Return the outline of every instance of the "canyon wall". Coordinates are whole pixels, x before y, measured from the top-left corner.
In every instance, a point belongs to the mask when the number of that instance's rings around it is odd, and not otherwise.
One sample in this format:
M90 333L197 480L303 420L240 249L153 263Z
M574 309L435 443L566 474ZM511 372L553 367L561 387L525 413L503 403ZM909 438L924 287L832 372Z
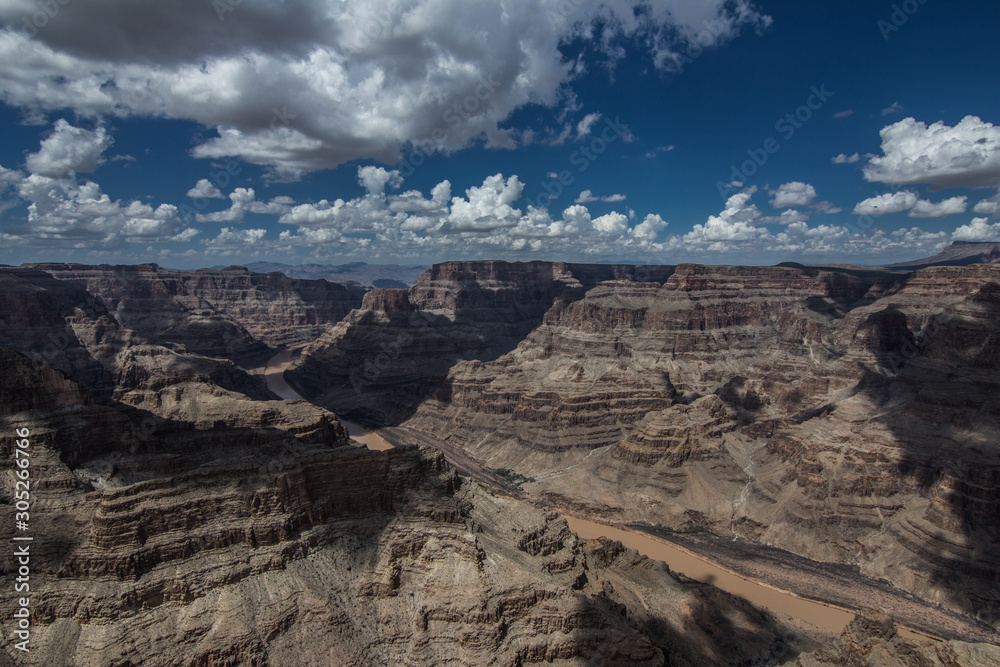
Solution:
M331 408L383 423L402 424L443 438L494 468L507 468L530 479L523 489L540 500L618 522L638 522L682 530L700 530L781 547L816 560L844 563L935 603L996 623L1000 618L1000 446L1000 413L995 400L1000 380L1000 266L934 267L911 273L801 267L667 267L638 276L602 268L584 282L571 264L468 263L439 264L411 290L372 291L363 305L306 350L289 377L304 394Z
M351 310L360 306L366 288L355 285L343 285L322 280L290 279L279 273L257 274L237 266L219 270L176 271L149 264L134 266L51 264L27 265L84 290L99 299L120 324L141 334L153 342L181 351L230 359L246 367L260 365L277 348L308 341L320 335L328 325L339 321Z
M0 429L31 428L38 584L32 615L37 654L44 664L435 664L723 664L778 660L785 630L744 602L670 572L611 541L579 541L558 516L463 483L438 452L409 446L374 453L350 444L335 412L432 434L487 468L504 469L535 502L600 518L778 546L815 560L847 564L929 601L996 624L1000 613L1000 457L997 395L1000 361L1000 266L936 267L908 273L801 267L636 267L552 263L456 262L434 266L411 288L360 292L233 269L173 273L155 266L0 268ZM864 664L915 651L880 620L863 616L839 643L798 660L821 665L863 652ZM317 404L277 400L249 369L278 346L316 336L287 378ZM990 648L952 643L918 650L933 664L953 655L990 665ZM10 588L0 593L0 609L9 618L16 603ZM11 467L11 438L0 439L0 462ZM0 475L0 497L11 498L13 476ZM14 507L0 502L1 525L12 526Z
M0 430L29 429L33 504L31 530L31 660L44 665L314 665L427 664L709 665L773 661L783 648L782 632L759 610L706 584L692 582L612 541L579 541L561 519L512 500L493 497L458 478L439 453L408 446L377 453L348 443L339 429L308 438L249 418L240 424L200 424L162 417L114 401L94 402L86 388L56 370L10 350L0 349ZM0 611L10 619L19 597L9 585L0 592ZM11 468L13 438L0 439L0 466ZM1 497L12 498L14 475L0 474ZM0 522L10 530L14 509L0 503ZM0 560L4 573L16 568L9 550ZM2 658L9 663L15 649L7 643Z
M588 289L603 280L667 279L675 269L668 266L585 265L556 262L511 263L494 261L486 262L453 262L435 265L410 289L376 289L367 294L361 307L329 330L303 352L302 361L287 373L288 380L305 394L323 403L337 405L340 412L385 423L399 424L430 396L447 389L441 383L455 363L467 360L494 360L516 348L540 324L552 305L581 298Z
M114 314L108 310L103 299L71 281L56 280L50 273L31 268L1 268L0 275L0 345L27 354L37 365L48 365L65 373L100 397L119 396L133 390L158 391L168 385L190 382L207 383L251 399L273 398L261 382L229 360L194 354L167 339L162 346L120 323ZM266 346L243 336L235 349L266 351ZM160 299L149 296L142 298L151 312L156 313ZM162 299L165 312L171 309L170 297ZM177 329L168 329L158 333L161 339ZM182 338L191 334L189 329L180 327ZM225 332L215 339L225 338Z

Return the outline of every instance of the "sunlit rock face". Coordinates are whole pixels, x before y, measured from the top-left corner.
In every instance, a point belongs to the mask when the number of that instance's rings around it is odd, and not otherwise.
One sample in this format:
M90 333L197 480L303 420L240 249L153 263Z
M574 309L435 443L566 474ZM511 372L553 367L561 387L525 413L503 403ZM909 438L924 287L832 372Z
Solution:
M330 408L427 431L461 446L478 459L537 480L524 489L549 501L619 521L642 521L678 528L699 527L784 548L815 559L847 563L932 601L996 622L1000 614L1000 458L997 396L1000 380L1000 266L928 267L912 274L794 266L617 268L485 262L437 265L411 290L376 295L310 347L290 375L301 390Z
M491 497L472 483L462 483L439 453L410 445L376 453L350 443L331 415L325 432L295 430L247 414L243 422L220 425L161 416L114 401L95 402L83 385L16 352L0 348L0 429L30 431L34 502L32 525L32 658L39 664L111 665L238 664L244 665L493 664L711 665L773 658L782 647L778 629L758 609L710 586L687 580L612 541L580 542L561 518L516 501ZM19 603L12 586L0 593L0 611L11 617ZM10 498L14 477L3 475L0 490ZM3 438L0 454L11 461L12 438ZM12 505L1 506L0 520L13 521ZM0 563L8 573L15 566L9 553ZM14 650L9 643L2 657L9 661Z
M814 652L799 656L792 664L796 667L817 667L838 665L850 665L860 667L902 667L915 664L942 667L953 665L985 666L1000 663L1000 647L984 643L973 644L957 641L944 642L911 640L905 639L898 633L891 616L880 610L868 609L859 612L837 640Z

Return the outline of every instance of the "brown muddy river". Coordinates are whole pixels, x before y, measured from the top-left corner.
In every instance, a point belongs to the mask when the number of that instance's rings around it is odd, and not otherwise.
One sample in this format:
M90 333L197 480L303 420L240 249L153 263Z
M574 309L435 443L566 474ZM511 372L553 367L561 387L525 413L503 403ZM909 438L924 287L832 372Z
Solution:
M271 358L263 369L263 373L267 385L270 390L283 399L304 400L286 381L283 376L284 372L290 365L296 348L286 348ZM376 434L355 423L339 419L346 429L353 440L374 450L384 450L391 449L392 445Z
M756 605L807 623L828 632L839 634L853 618L853 613L817 602L800 598L791 593L767 586L741 576L671 544L642 533L609 526L570 516L565 516L572 530L582 538L591 539L602 537L614 539L652 559L663 561L673 570L700 581L712 584L721 589L744 598Z

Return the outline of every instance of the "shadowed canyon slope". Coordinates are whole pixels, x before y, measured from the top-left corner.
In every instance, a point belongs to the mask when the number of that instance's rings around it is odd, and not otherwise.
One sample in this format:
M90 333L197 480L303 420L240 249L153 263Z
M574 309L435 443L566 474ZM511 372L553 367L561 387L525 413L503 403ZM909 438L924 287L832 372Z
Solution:
M195 353L228 358L252 366L267 359L274 348L313 339L359 305L366 288L318 280L290 279L279 273L254 273L236 266L220 270L173 271L151 264L132 266L91 266L75 264L35 264L26 266L44 271L99 298L121 325L132 329L153 341Z
M0 269L0 429L31 429L33 495L33 658L50 665L273 665L464 664L661 665L773 664L787 656L804 664L879 664L883 656L923 655L928 664L990 664L997 652L984 644L910 645L879 618L860 615L857 630L809 655L788 652L788 629L744 601L683 577L609 540L580 541L559 517L521 500L493 496L455 472L438 451L406 444L406 434L435 436L488 468L501 469L539 502L617 523L643 523L780 546L810 558L847 564L947 607L996 623L998 470L996 397L1000 267L932 268L909 274L795 267L644 267L555 263L468 262L436 265L413 288L369 290L230 269L183 272L155 267L44 265ZM278 349L319 335L286 377L316 404L278 400L252 370ZM417 430L396 429L394 450L376 453L352 444L335 413ZM13 478L8 472L0 490L0 521L11 530ZM17 605L10 585L0 593L0 607L8 619ZM3 438L0 457L11 468L11 439ZM16 567L8 553L0 562L8 577Z
M531 479L523 488L538 498L608 520L702 530L778 546L816 560L848 564L930 601L993 622L1000 620L1000 451L997 444L1000 353L1000 266L932 267L911 274L798 267L652 267L601 269L542 263L514 265L469 262L438 265L409 290L374 290L362 306L306 350L288 378L302 393L333 409L379 422L401 424L439 436L493 468L506 468Z
M32 560L32 661L48 665L393 665L463 664L712 665L773 657L783 643L772 621L745 602L705 585L675 576L667 568L609 541L579 541L559 517L485 494L472 483L463 484L438 453L410 446L377 453L353 446L333 419L324 431L296 434L249 419L222 427L161 418L116 402L94 402L86 388L55 370L10 350L0 350L0 427L30 429L34 491ZM18 603L12 587L5 586L0 601L7 618ZM13 477L3 475L3 498L11 498ZM11 460L12 439L3 438L2 455ZM10 526L12 511L4 511L5 525ZM5 573L15 565L4 556Z

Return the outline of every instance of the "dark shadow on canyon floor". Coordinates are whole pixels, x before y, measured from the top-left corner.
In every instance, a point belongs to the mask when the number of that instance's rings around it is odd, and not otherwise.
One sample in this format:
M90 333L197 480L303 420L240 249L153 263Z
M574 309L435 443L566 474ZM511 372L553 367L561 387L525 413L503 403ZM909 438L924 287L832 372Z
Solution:
M899 540L925 559L930 568L926 574L933 585L945 592L945 602L982 621L995 624L1000 618L1000 444L1000 402L996 396L1000 369L1000 331L995 327L1000 315L1000 285L990 283L966 301L979 311L977 317L937 313L918 330L908 330L905 317L883 318L874 324L882 329L879 339L882 368L871 371L863 384L863 391L875 404L888 407L876 419L889 428L904 449L897 472L904 484L911 485L928 503L920 516L905 516L896 529Z

